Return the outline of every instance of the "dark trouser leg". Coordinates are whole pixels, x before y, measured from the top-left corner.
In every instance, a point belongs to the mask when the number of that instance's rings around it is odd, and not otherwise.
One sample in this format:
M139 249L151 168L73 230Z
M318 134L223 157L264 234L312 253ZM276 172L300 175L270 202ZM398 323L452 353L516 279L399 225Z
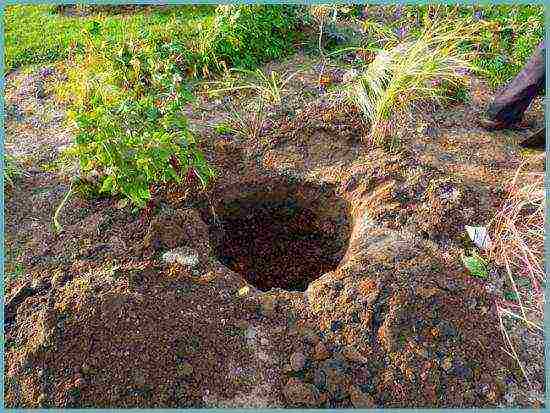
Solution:
M544 43L541 43L522 71L499 93L486 112L490 118L504 127L510 126L521 121L525 111L534 98L539 94L544 94L545 86L545 54Z

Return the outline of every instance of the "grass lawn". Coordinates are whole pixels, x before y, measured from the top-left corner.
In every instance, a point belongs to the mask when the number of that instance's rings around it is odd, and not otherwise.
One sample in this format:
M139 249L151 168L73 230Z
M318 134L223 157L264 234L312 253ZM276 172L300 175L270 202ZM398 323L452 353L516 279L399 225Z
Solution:
M113 14L106 10L93 12L89 10L86 16L65 16L56 12L54 5L17 5L7 7L5 11L5 33L6 39L5 62L6 72L26 65L46 63L66 58L71 51L84 45L84 33L95 21L101 25L101 38L115 42L134 37L144 38L152 34L172 31L178 26L178 35L188 39L194 38L197 49L203 49L200 53L207 55L205 38L201 46L200 33L208 33L213 26L216 7L195 5L170 7L165 9L146 7L143 11ZM488 22L479 42L476 46L483 54L475 60L475 65L486 72L483 74L494 88L504 84L517 74L534 49L544 36L544 11L541 5L527 5L517 6L499 5L479 7L458 7L458 13L462 16L473 15L477 18ZM385 8L383 23L388 29L398 32L418 30L413 23L429 6L390 6ZM289 44L274 38L272 44L261 44L244 53L266 56L241 56L240 65L252 68L257 61L265 61L261 57L278 58L289 52ZM238 33L227 32L227 40L238 48L245 49L251 45L242 41ZM216 56L211 55L200 58L211 66ZM446 7L445 12L453 11L456 7Z
M491 23L484 32L481 44L481 49L486 55L475 63L482 69L487 71L486 75L493 87L500 86L513 78L521 69L539 43L544 39L544 9L541 5L506 6L501 5L483 8L478 17L484 19Z
M248 11L243 8L236 13L220 11L214 6L194 5L159 8L147 8L133 12L114 14L102 9L98 10L80 9L86 12L84 16L59 14L53 5L18 5L7 7L5 13L6 52L5 56L6 72L26 65L47 63L67 58L72 51L84 51L86 32L97 31L93 36L114 46L132 38L147 42L159 40L166 42L171 41L173 46L177 45L190 61L201 69L205 66L211 69L222 60L234 66L251 67L259 63L284 56L292 49L292 42L295 38L289 29L292 23L279 13L281 8L263 8L260 13L258 8Z
M66 58L71 50L80 46L84 45L84 33L95 21L101 24L103 37L112 41L119 41L125 38L145 35L149 31L160 29L171 19L185 20L189 23L197 24L208 19L213 13L214 9L202 6L185 6L175 7L168 10L153 10L142 13L112 14L92 14L83 17L77 16L63 16L56 12L54 5L17 5L7 7L5 13L5 25L6 47L5 55L6 71L31 64L47 63Z
M424 17L437 15L448 20L450 28L458 18L471 18L475 21L482 23L484 27L479 34L479 39L463 46L479 53L473 63L480 71L480 75L486 78L493 88L497 88L513 78L520 70L533 51L544 38L544 8L539 5L529 5L511 6L507 5L483 6L443 6L438 9L436 5L412 6L402 6L396 5L383 7L377 6L367 6L366 15L369 21L378 23L379 29L366 36L364 41L367 46L379 47L384 45L384 41L392 37L403 37L420 34Z

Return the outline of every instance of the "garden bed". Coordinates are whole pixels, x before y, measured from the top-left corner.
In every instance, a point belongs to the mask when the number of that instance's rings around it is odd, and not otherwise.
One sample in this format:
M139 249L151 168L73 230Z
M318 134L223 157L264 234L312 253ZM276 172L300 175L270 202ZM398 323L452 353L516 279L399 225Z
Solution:
M522 163L527 171L544 171L544 156L520 149L518 143L544 121L540 99L528 110L525 130L486 132L475 124L493 94L487 82L472 75L469 80L470 102L419 110L401 121L400 143L390 149L370 146L358 111L333 98L318 82L327 73L334 84L342 81L339 61L321 65L317 57L298 53L290 58L268 64L265 69L301 73L289 81L284 103L266 115L268 125L253 136L230 127L229 103L247 103L252 97L244 93L218 99L197 91L198 101L184 107L193 131L201 137L198 146L217 175L206 188L172 184L156 188L146 213L133 211L130 201L120 196L88 197L73 194L57 215L62 232L56 233L51 220L70 185L65 167L56 155L75 133L64 125L65 109L53 96L55 83L65 80L63 64L13 72L7 77L6 149L25 169L6 193L5 397L7 407L180 407L382 408L397 407L541 407L544 391L543 342L523 326L514 335L521 343L518 356L529 373L529 384L515 359L507 354L496 308L509 288L498 270L481 279L473 276L464 266L461 256L473 247L465 232L465 225L486 225L506 197L506 186Z

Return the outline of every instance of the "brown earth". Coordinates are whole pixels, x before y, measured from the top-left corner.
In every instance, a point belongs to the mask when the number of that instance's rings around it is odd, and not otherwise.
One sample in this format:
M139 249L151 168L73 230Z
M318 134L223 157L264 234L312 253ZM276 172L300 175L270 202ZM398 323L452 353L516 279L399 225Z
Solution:
M531 130L488 133L475 126L475 120L491 96L482 82L472 79L473 102L416 115L402 137L401 147L392 155L360 143L365 132L353 110L335 105L318 93L303 104L303 91L316 91L316 72L306 57L298 55L279 68L308 67L304 76L295 78L293 91L302 98L271 120L276 127L256 142L236 136L219 136L203 126L206 121L221 118L215 103L203 101L204 110L190 113L203 138L203 148L211 164L221 172L207 193L192 194L175 188L159 193L155 214L146 222L115 199L88 200L72 197L60 217L64 232L55 236L50 229L51 216L67 187L61 174L40 167L45 157L28 150L29 170L6 195L6 273L21 273L7 279L5 307L6 319L6 406L13 407L486 407L508 406L541 407L540 402L528 396L519 368L506 352L494 306L503 294L490 286L491 281L474 278L465 271L459 257L467 246L464 225L485 225L502 199L506 184L524 158L532 160L532 170L543 170L543 158L519 150L517 142ZM47 153L64 144L67 130L57 125L64 134L43 133L45 123L32 117L54 102L50 96L37 97L30 82L23 83L31 91L18 93L20 73L8 78L7 107L23 116L7 118L6 150L18 154L42 136ZM527 114L533 130L543 121L539 101ZM542 393L544 380L542 374L534 379Z

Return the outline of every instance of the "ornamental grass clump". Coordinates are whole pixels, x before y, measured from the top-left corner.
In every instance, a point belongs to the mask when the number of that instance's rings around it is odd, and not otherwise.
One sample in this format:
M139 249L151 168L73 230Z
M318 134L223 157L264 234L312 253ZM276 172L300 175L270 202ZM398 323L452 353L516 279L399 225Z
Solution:
M358 107L370 125L370 140L377 145L382 145L393 132L397 116L401 117L409 112L413 107L429 101L438 103L451 98L448 93L449 89L463 86L466 82L465 71L472 69L468 53L460 46L466 41L472 41L475 37L479 27L465 20L458 20L450 26L448 21L434 19L427 22L423 31L418 38L407 37L400 43L387 50L380 50L374 59L357 79L347 87L347 95L351 102Z

